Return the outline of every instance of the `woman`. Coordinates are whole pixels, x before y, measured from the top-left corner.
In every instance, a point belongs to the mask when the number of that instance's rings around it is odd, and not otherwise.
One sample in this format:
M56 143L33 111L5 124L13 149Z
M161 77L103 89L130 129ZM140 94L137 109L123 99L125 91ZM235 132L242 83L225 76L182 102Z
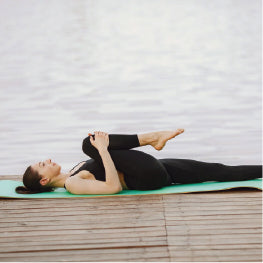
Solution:
M26 187L20 186L16 188L16 193L35 193L51 191L58 187L65 187L71 194L114 194L126 189L147 190L156 189L173 184L180 183L178 184L197 183L207 181L234 181L249 180L262 177L262 165L251 165L229 166L218 163L210 163L185 159L157 159L150 155L140 151L130 149L141 146L150 145L157 150L161 150L165 145L167 141L184 132L183 128L175 131L163 131L134 135L108 134L104 132L97 131L83 140L82 149L91 159L80 163L67 173L61 173L61 166L48 160L34 164L28 167L23 177L23 182Z

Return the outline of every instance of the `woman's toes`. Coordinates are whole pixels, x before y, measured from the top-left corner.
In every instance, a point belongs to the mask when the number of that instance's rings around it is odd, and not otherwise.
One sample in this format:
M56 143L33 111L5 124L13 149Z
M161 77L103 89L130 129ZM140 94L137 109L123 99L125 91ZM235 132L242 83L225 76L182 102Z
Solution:
M181 133L184 132L184 129L179 129L177 130Z

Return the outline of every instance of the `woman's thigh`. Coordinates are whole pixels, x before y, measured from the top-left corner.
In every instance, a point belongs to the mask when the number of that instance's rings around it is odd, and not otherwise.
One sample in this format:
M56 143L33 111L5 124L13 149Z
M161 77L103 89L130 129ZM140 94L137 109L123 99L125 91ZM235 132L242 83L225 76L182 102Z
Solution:
M149 154L136 150L108 150L116 167L116 169L124 173L126 183L128 187L132 189L143 190L157 189L167 185L171 184L171 180L165 168L156 158Z

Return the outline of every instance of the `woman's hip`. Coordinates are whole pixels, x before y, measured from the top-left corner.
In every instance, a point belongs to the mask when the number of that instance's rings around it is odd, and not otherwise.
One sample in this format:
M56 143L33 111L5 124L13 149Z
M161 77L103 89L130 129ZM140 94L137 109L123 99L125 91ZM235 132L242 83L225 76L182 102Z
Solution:
M171 185L171 179L165 168L161 162L153 156L143 152L135 150L109 150L117 170L118 170L124 173L125 181L129 189L146 190L157 189L167 185Z

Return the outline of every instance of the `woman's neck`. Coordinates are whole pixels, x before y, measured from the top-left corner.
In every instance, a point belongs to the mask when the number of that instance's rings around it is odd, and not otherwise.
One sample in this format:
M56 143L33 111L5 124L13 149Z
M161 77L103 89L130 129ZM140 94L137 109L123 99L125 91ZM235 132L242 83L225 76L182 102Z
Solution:
M53 179L51 184L50 186L54 187L58 187L63 188L66 180L70 177L71 173L69 172L67 173L61 173Z

